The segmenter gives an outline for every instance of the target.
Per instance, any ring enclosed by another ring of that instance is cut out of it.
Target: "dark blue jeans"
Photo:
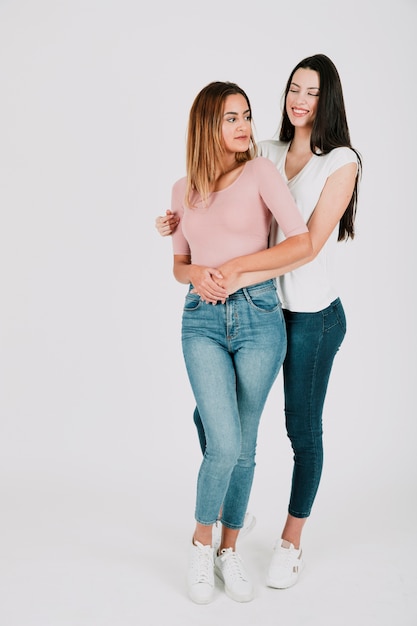
[[[330,375],[335,355],[339,349],[346,333],[346,320],[341,300],[337,299],[328,307],[316,313],[300,313],[283,310],[287,332],[287,351],[283,366],[286,428],[294,453],[294,463],[291,492],[288,512],[295,517],[304,518],[310,515],[320,481],[323,466],[322,415]],[[206,446],[204,431],[197,408],[194,412],[194,419],[203,453]]]

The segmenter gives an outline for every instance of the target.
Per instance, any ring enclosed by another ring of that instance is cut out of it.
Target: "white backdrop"
[[[37,578],[42,553],[63,555],[66,546],[94,542],[109,519],[132,536],[188,537],[193,527],[194,484],[200,455],[191,416],[193,403],[180,349],[180,318],[185,289],[173,279],[170,241],[158,237],[153,219],[168,208],[172,183],[184,173],[185,130],[189,109],[196,93],[212,79],[238,82],[250,96],[258,140],[272,137],[279,124],[282,92],[291,69],[302,57],[321,52],[333,58],[342,79],[352,141],[363,155],[364,173],[360,191],[356,240],[339,246],[337,279],[348,320],[348,334],[337,359],[326,405],[325,428],[326,456],[323,480],[309,532],[329,536],[342,532],[358,537],[380,533],[393,537],[410,532],[416,520],[415,416],[416,340],[414,313],[416,205],[415,196],[415,79],[417,8],[415,0],[363,0],[284,3],[181,0],[143,5],[133,0],[0,0],[0,534],[5,540],[5,626],[61,623],[58,605],[50,623],[33,596],[32,621],[22,621],[10,606],[18,598],[24,576]],[[251,509],[279,532],[286,511],[292,458],[284,431],[281,378],[271,393],[261,426]],[[31,560],[33,572],[18,569],[25,559]],[[44,564],[43,577],[57,575]]]

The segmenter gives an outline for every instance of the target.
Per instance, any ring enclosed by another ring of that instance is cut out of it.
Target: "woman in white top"
[[[336,242],[354,238],[358,188],[362,165],[360,155],[351,144],[340,77],[332,61],[322,53],[301,60],[291,72],[285,91],[285,103],[278,139],[259,142],[259,152],[273,161],[286,181],[308,226],[313,245],[313,254],[306,260],[277,271],[241,272],[239,257],[218,268],[222,275],[219,285],[232,294],[236,289],[276,276],[286,324],[287,336],[287,352],[283,366],[286,426],[294,453],[294,467],[287,518],[280,538],[276,543],[267,575],[267,586],[284,589],[296,583],[304,564],[301,547],[301,535],[306,520],[310,515],[321,477],[323,461],[322,416],[327,388],[334,358],[346,334],[346,321],[342,303],[329,277],[332,248]],[[166,216],[157,218],[156,226],[161,235],[169,235],[178,226],[176,216],[168,212]],[[204,432],[196,409],[194,417],[203,450],[204,446]],[[283,236],[278,227],[271,228],[270,245],[280,241]],[[210,295],[200,288],[200,296],[210,302]]]

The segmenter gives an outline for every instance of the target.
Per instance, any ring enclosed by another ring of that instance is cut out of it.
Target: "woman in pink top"
[[[172,236],[175,278],[188,286],[182,317],[182,345],[186,368],[204,429],[206,445],[198,476],[195,515],[196,524],[191,545],[188,579],[189,595],[197,603],[211,602],[214,591],[214,570],[224,582],[226,593],[234,600],[242,602],[253,599],[254,589],[236,549],[236,541],[245,516],[254,474],[256,442],[260,417],[270,390],[282,364],[286,350],[285,324],[274,280],[270,279],[230,293],[218,285],[221,275],[216,268],[237,257],[239,271],[263,271],[297,262],[311,254],[311,242],[307,227],[283,179],[271,161],[265,158],[254,158],[256,151],[251,125],[251,109],[247,94],[234,83],[214,82],[202,89],[195,99],[189,115],[187,143],[186,176],[173,184],[171,209],[180,219],[180,226]],[[272,217],[280,226],[286,239],[272,247],[267,246]],[[220,511],[223,532],[219,549],[215,554],[212,544],[212,530]]]

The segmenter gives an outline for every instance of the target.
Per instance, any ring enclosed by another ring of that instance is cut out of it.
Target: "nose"
[[[249,120],[245,119],[241,119],[238,125],[238,130],[247,130],[247,129],[250,124]]]
[[[305,94],[300,91],[301,92],[298,92],[295,99],[295,103],[301,103],[305,104],[306,102]]]

